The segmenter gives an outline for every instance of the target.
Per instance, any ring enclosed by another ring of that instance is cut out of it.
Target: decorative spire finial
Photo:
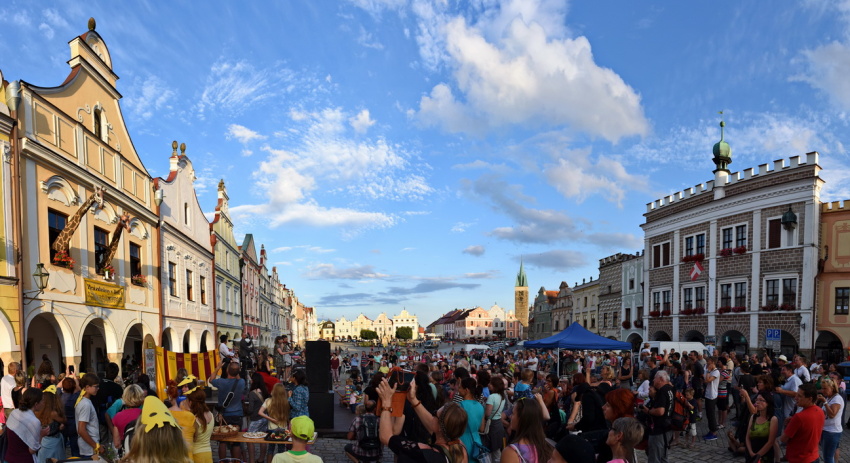
[[[719,113],[721,116],[721,120],[719,124],[721,129],[721,141],[725,140],[724,139],[724,131],[725,123],[722,118],[723,112],[724,111],[719,111]]]
[[[185,143],[181,143],[180,146],[181,156],[185,156],[186,145]]]
[[[94,18],[92,17],[90,17],[88,21],[88,28],[90,31],[94,31],[96,28],[96,22]]]
[[[221,179],[218,185],[218,190],[220,191],[224,190],[225,186],[224,180],[222,179]]]
[[[177,154],[178,143],[176,140],[172,142],[172,147],[173,153],[172,151],[172,156],[176,156]]]

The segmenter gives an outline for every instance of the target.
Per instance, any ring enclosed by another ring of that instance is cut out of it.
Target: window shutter
[[[663,265],[670,265],[670,243],[665,243],[662,245]]]
[[[654,246],[653,249],[653,268],[658,268],[661,264],[661,246]]]
[[[768,248],[777,248],[781,247],[781,226],[780,219],[776,219],[768,221]]]

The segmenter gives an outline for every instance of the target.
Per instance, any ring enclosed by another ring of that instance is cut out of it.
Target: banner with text
[[[114,284],[96,280],[84,279],[86,304],[88,305],[114,309],[125,309],[125,287]]]

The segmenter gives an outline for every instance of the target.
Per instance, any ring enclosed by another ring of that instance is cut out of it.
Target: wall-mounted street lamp
[[[38,263],[35,271],[32,275],[38,290],[36,292],[35,290],[23,293],[24,297],[24,302],[35,300],[37,296],[43,293],[47,286],[50,274],[45,268],[43,263]],[[26,293],[34,294],[30,296]]]
[[[782,216],[780,221],[784,229],[790,231],[797,227],[797,216],[792,210],[791,206],[789,204],[789,209]]]
[[[160,207],[163,201],[165,196],[163,190],[160,188],[155,190],[154,197],[154,201],[158,208],[159,207]]]

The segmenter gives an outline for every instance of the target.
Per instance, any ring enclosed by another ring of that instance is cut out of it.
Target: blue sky
[[[110,49],[125,117],[137,149],[152,176],[166,175],[171,140],[185,142],[198,175],[196,187],[205,212],[213,211],[217,179],[225,178],[239,238],[250,232],[265,246],[283,281],[323,318],[398,313],[403,307],[417,314],[423,326],[451,308],[513,304],[513,283],[522,256],[532,292],[597,276],[598,259],[619,252],[635,252],[643,248],[640,226],[646,203],[712,178],[711,147],[719,138],[718,111],[723,110],[736,171],[811,151],[820,151],[827,200],[850,199],[850,172],[846,145],[850,145],[850,2],[627,2],[370,0],[278,2],[40,2],[11,0],[0,17],[0,68],[7,80],[22,79],[41,86],[59,85],[69,72],[67,40],[84,32],[90,15]]]

